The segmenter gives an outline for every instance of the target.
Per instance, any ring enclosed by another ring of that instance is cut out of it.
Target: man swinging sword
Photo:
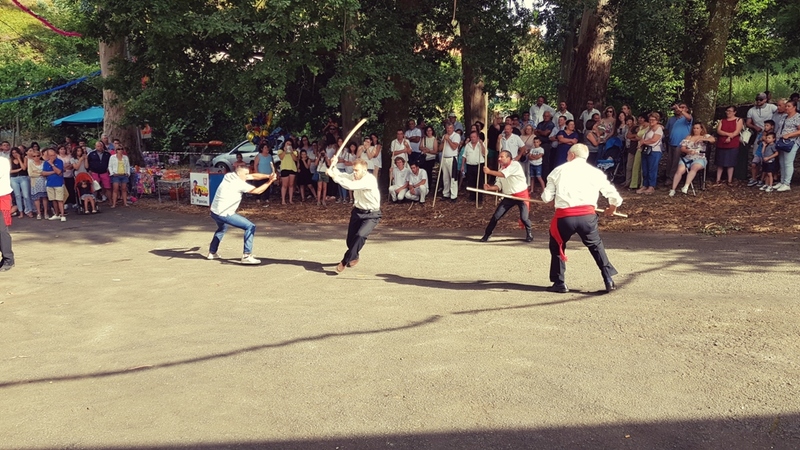
[[[520,211],[520,226],[525,228],[526,232],[525,242],[531,242],[533,239],[529,214],[530,199],[525,175],[522,166],[518,161],[514,161],[509,151],[504,150],[499,153],[499,171],[492,170],[487,166],[482,169],[485,174],[496,177],[495,185],[485,184],[484,189],[488,191],[500,192],[515,197],[514,199],[508,198],[502,198],[486,228],[484,235],[479,241],[487,242],[498,222],[512,207],[517,206]]]

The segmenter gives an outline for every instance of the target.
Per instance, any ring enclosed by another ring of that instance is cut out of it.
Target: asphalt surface
[[[800,244],[795,236],[746,235],[719,237],[646,233],[602,234],[611,260],[619,271],[617,292],[604,296],[602,279],[587,250],[573,240],[567,248],[569,294],[546,293],[549,258],[546,237],[539,233],[532,244],[522,242],[522,234],[499,233],[488,243],[478,243],[481,231],[395,230],[379,225],[364,249],[359,265],[337,276],[333,270],[344,250],[345,227],[258,223],[254,254],[264,262],[258,267],[240,266],[242,232],[230,231],[221,246],[222,262],[203,259],[215,226],[207,217],[122,208],[87,217],[70,216],[67,223],[23,220],[12,225],[17,266],[0,277],[0,449],[311,448],[319,449],[654,448],[800,448],[800,306],[798,302]]]

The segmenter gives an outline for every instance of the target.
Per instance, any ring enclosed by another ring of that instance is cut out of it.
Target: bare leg
[[[127,197],[128,195],[127,188],[127,184],[123,184],[121,185],[122,193],[122,198],[124,206],[128,206],[128,201]]]
[[[688,174],[687,175],[685,186],[690,186],[693,180],[699,171],[703,168],[701,165],[697,164],[693,164]]]
[[[288,178],[289,204],[293,204],[294,189],[295,175],[291,174]]]
[[[734,168],[732,167],[728,167],[727,169],[726,167],[727,175],[727,179],[729,184],[731,184],[733,181]]]
[[[116,182],[112,184],[111,209],[116,207],[116,205],[118,197],[118,192],[120,187],[118,182],[117,184]]]
[[[283,177],[281,181],[281,204],[284,205],[286,204],[286,199],[287,191],[289,188],[289,177]]]
[[[685,165],[681,163],[677,168],[677,169],[673,178],[672,186],[671,190],[676,190],[677,187],[683,175],[686,171]],[[689,180],[687,175],[687,185],[689,184]]]

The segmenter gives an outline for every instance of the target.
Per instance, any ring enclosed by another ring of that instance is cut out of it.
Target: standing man
[[[412,162],[410,165],[410,173],[408,176],[408,190],[405,195],[405,198],[411,201],[418,201],[422,206],[425,202],[425,198],[429,190],[429,183],[427,174],[425,170],[420,168],[418,162]]]
[[[407,128],[404,134],[405,137],[408,142],[412,152],[409,156],[409,161],[419,161],[422,156],[420,149],[420,143],[422,135],[422,131],[418,128],[415,119],[410,119],[407,124]]]
[[[485,163],[485,159],[487,152],[483,142],[479,138],[478,132],[474,131],[469,134],[469,141],[465,144],[464,149],[462,165],[462,170],[465,174],[466,182],[468,187],[478,188],[480,186],[479,179],[479,175],[481,168]],[[469,199],[474,201],[477,194],[475,192],[469,192]]]
[[[48,220],[59,220],[65,223],[66,219],[64,212],[64,202],[67,197],[64,185],[64,163],[56,157],[56,151],[51,148],[45,150],[43,166],[41,176],[46,177],[46,188],[47,198],[52,205],[54,213]]]
[[[525,111],[524,113],[523,111],[522,118],[520,124],[521,129],[524,129],[525,126],[530,125],[534,128],[538,125],[532,120],[529,112]]]
[[[11,224],[11,209],[12,205],[11,198],[13,192],[10,181],[10,173],[11,167],[9,158],[0,157],[0,272],[4,272],[10,270],[15,264],[14,255],[12,249],[12,240],[8,228]]]
[[[550,113],[551,117],[555,113],[554,109],[550,106],[546,104],[546,97],[542,96],[539,96],[535,104],[531,106],[529,113],[530,115],[530,120],[534,123],[531,125],[535,127],[539,123],[544,120],[544,112],[546,111]]]
[[[411,146],[409,141],[405,137],[404,131],[398,129],[396,133],[396,139],[392,141],[391,146],[391,158],[394,162],[399,156],[404,162],[407,162],[412,152]]]
[[[524,141],[517,135],[513,132],[514,128],[511,124],[506,124],[503,133],[499,135],[496,147],[499,151],[507,151],[510,153],[513,160],[518,161],[526,154]]]
[[[773,114],[777,112],[778,106],[773,104],[767,103],[767,94],[762,92],[757,95],[755,101],[755,105],[748,110],[746,120],[746,125],[752,132],[754,139],[763,131],[764,121],[767,120],[772,119]]]
[[[581,144],[574,144],[569,150],[566,163],[554,169],[548,177],[547,184],[541,198],[547,203],[554,201],[556,210],[550,226],[550,234],[549,247],[551,256],[550,273],[550,281],[554,283],[547,291],[562,293],[570,292],[565,283],[566,257],[565,253],[566,243],[576,232],[588,248],[601,272],[607,293],[616,288],[612,277],[618,273],[608,259],[598,231],[596,209],[598,192],[608,199],[610,205],[605,211],[606,216],[611,216],[622,203],[622,199],[615,188],[600,169],[590,166],[586,160],[589,154],[588,146]]]
[[[381,216],[380,205],[380,196],[377,179],[372,174],[368,173],[366,161],[358,160],[353,164],[353,174],[342,173],[334,167],[339,155],[335,155],[332,160],[331,168],[327,171],[328,175],[338,184],[348,190],[353,191],[354,201],[354,206],[351,212],[346,242],[347,248],[342,260],[336,267],[336,272],[341,273],[347,267],[354,267],[359,261],[359,254],[369,235],[378,223]]]
[[[241,201],[243,192],[255,195],[265,192],[278,177],[275,173],[267,175],[258,173],[250,174],[248,166],[237,166],[235,171],[225,175],[215,194],[210,210],[210,215],[217,225],[217,229],[209,247],[208,260],[221,259],[217,253],[219,245],[229,225],[244,230],[244,248],[241,264],[253,265],[260,264],[261,261],[252,256],[252,250],[256,226],[246,218],[236,213]],[[248,180],[269,180],[258,187],[254,187],[246,182]]]
[[[11,147],[9,142],[7,141],[3,141],[0,145],[0,157],[2,157],[10,160],[10,153]]]
[[[588,100],[587,103],[586,110],[583,111],[579,117],[581,124],[582,134],[586,134],[586,125],[588,121],[592,118],[594,114],[601,114],[598,110],[594,108],[594,103],[592,100]]]
[[[485,230],[484,236],[479,241],[487,242],[498,222],[512,207],[517,206],[520,210],[520,225],[526,229],[525,243],[533,241],[532,231],[529,216],[529,193],[525,175],[521,164],[517,161],[512,160],[510,152],[504,150],[500,152],[499,161],[500,171],[494,171],[485,166],[483,170],[485,174],[496,176],[495,185],[485,184],[483,189],[503,193],[520,199],[503,198],[497,207]]]
[[[463,124],[457,121],[457,117],[455,112],[451,112],[446,122],[452,124],[454,128],[454,130],[461,130],[463,133],[464,129]]]
[[[110,201],[110,195],[111,183],[108,169],[110,160],[110,153],[106,151],[106,147],[101,140],[95,143],[95,150],[87,154],[88,168],[92,178],[100,184],[103,192],[103,198],[100,198],[99,201]]]
[[[675,118],[669,131],[669,150],[666,163],[667,173],[667,183],[671,186],[675,174],[681,161],[682,154],[681,149],[681,143],[685,138],[691,134],[693,120],[685,102],[673,105]]]
[[[558,110],[554,113],[552,118],[553,122],[557,123],[560,117],[566,117],[566,120],[574,120],[573,114],[568,111],[566,102],[562,101],[559,104]]]
[[[442,145],[443,149],[441,163],[443,190],[443,198],[451,198],[451,202],[455,203],[457,198],[458,190],[458,173],[454,167],[458,152],[461,136],[455,130],[455,126],[451,123],[446,124],[446,131],[442,139]]]

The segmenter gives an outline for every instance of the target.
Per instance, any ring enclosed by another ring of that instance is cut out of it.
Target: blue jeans
[[[252,250],[256,226],[246,218],[238,214],[222,217],[217,215],[212,212],[211,217],[216,223],[218,227],[211,242],[209,249],[209,253],[217,253],[219,245],[226,232],[228,225],[244,230],[244,254],[251,254]]]
[[[779,158],[780,162],[781,180],[782,184],[789,186],[791,182],[794,170],[794,161],[798,152],[799,144],[795,143],[790,152],[780,152]]]
[[[655,187],[657,176],[659,163],[663,153],[654,151],[649,155],[642,155],[642,166],[643,180],[642,187]]]
[[[31,198],[31,189],[30,178],[27,176],[18,176],[16,177],[10,177],[11,185],[16,201],[17,206],[20,212],[25,214],[33,212],[33,206]]]

